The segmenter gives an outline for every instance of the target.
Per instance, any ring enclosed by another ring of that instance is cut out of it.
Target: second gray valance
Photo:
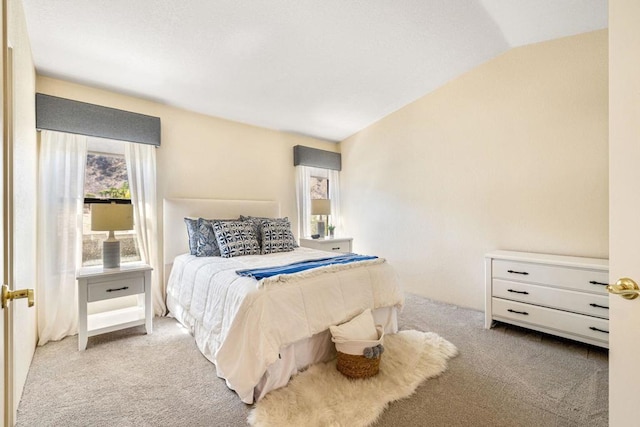
[[[339,153],[327,151],[299,145],[297,145],[293,147],[294,149],[294,166],[300,165],[341,171],[341,154]]]

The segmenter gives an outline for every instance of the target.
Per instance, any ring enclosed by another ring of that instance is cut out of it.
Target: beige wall
[[[13,51],[13,119],[13,157],[14,177],[13,184],[14,196],[13,200],[14,212],[14,289],[34,288],[36,284],[35,264],[36,260],[36,205],[37,167],[35,117],[35,72],[22,4],[19,0],[9,0],[8,5],[8,42]],[[18,300],[13,303],[14,317],[14,404],[17,408],[37,341],[36,308],[28,308],[25,300]]]
[[[160,117],[162,128],[162,143],[157,153],[159,212],[164,198],[173,197],[232,199],[275,200],[280,202],[282,215],[291,218],[293,230],[297,230],[297,220],[295,190],[295,169],[293,165],[293,146],[299,144],[337,152],[339,145],[320,140],[252,126],[203,115],[157,103],[46,77],[37,76],[37,92]]]
[[[355,251],[386,256],[396,267],[408,290],[441,300],[481,309],[483,298],[483,253],[496,248],[607,257],[607,33],[601,31],[515,49],[477,68],[344,141],[342,178],[345,227],[354,238]],[[296,219],[294,174],[291,146],[301,144],[334,151],[339,149],[335,144],[201,115],[149,101],[39,76],[36,89],[40,92],[161,117],[163,141],[158,153],[158,186],[159,204],[163,197],[197,197],[280,200],[283,215]]]
[[[483,256],[489,250],[504,249],[599,257],[608,257],[607,31],[600,31],[514,49],[480,66],[342,142],[343,170],[341,177],[346,230],[354,237],[355,251],[383,255],[395,266],[407,290],[435,299],[483,310],[484,277]]]

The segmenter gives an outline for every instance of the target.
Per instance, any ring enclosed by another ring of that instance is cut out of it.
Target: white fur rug
[[[286,387],[271,392],[255,405],[248,418],[249,424],[256,427],[287,426],[367,426],[373,423],[391,402],[410,396],[422,381],[440,374],[447,369],[447,360],[457,354],[456,347],[436,334],[412,330],[408,330],[385,336],[384,343],[385,349],[380,364],[380,371],[377,376],[367,379],[349,379],[336,371],[335,360],[321,364],[314,365],[305,371],[295,376]]]

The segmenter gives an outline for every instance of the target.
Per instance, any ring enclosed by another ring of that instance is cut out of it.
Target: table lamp
[[[318,229],[318,233],[322,239],[325,235],[325,224],[322,219],[323,215],[331,215],[331,204],[330,199],[311,199],[311,215],[320,215],[321,217],[317,224]]]
[[[109,231],[108,239],[103,242],[103,268],[118,268],[120,265],[120,241],[115,238],[114,231],[131,230],[133,227],[133,206],[130,204],[117,204],[113,203],[99,203],[91,205],[91,230],[96,231]]]

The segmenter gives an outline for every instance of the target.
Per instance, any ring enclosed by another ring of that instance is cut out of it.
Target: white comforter
[[[238,276],[235,271],[241,269],[283,265],[308,259],[327,257],[327,253],[306,248],[297,248],[292,252],[264,255],[245,256],[228,259],[217,257],[197,257],[186,254],[175,259],[167,287],[167,304],[171,314],[190,329],[201,352],[216,365],[217,375],[226,380],[228,386],[235,391],[244,403],[253,403],[253,391],[269,365],[278,360],[280,348],[325,330],[330,326],[349,320],[364,309],[391,306],[401,307],[404,301],[402,292],[392,268],[386,263],[364,263],[360,266],[348,265],[343,269],[329,269],[321,273],[304,275],[298,280],[286,280],[258,289],[258,282],[252,278]]]

